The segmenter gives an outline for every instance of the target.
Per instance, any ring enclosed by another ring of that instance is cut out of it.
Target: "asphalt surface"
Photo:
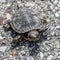
[[[48,23],[48,28],[43,34],[43,36],[39,39],[40,40],[36,42],[32,42],[26,41],[22,39],[20,40],[15,44],[12,43],[13,39],[12,37],[16,36],[14,35],[15,33],[12,29],[8,30],[4,29],[3,24],[4,23],[8,20],[11,19],[11,16],[8,12],[12,11],[8,8],[10,7],[12,10],[16,9],[16,3],[19,4],[21,4],[21,2],[20,0],[15,1],[17,0],[0,0],[0,60],[60,60],[60,0],[32,0],[34,1],[30,0],[27,0],[26,6],[29,7],[29,5],[33,7],[34,7],[34,5],[34,3],[38,4],[38,6],[35,6],[36,9],[37,7],[37,10],[40,9],[39,13],[40,11],[40,17],[43,18],[44,16],[48,19],[49,25]],[[24,2],[24,0],[22,2],[23,4]]]

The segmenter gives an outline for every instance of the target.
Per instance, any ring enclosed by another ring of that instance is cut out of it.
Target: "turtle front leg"
[[[21,39],[21,36],[19,35],[14,38],[13,39],[12,43],[15,44]]]
[[[20,39],[21,41],[21,36],[19,35],[17,36],[14,38],[13,37],[13,41],[11,43],[11,48],[13,49],[18,45],[19,45],[18,41],[19,42]]]
[[[17,36],[14,38],[13,37],[13,41],[11,43],[11,49],[17,48],[15,47],[18,46],[20,44],[18,43],[20,39],[21,41],[21,36],[19,35]]]

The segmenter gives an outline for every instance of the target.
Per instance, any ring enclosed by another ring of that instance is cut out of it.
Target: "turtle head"
[[[37,40],[39,37],[39,32],[37,31],[30,31],[28,34],[28,36],[31,42],[32,41],[37,41]]]

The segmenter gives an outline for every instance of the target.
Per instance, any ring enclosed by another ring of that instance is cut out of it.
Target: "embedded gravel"
[[[4,0],[0,0],[0,60],[60,60],[60,0]],[[11,17],[12,15],[11,16],[12,11],[11,13],[12,9],[13,11],[17,9],[16,6],[16,2],[19,6],[23,4],[20,3],[26,3],[25,6],[28,7],[30,6],[37,9],[37,10],[40,9],[40,15],[41,19],[45,17],[49,20],[48,21],[50,20],[50,23],[48,24],[48,28],[43,35],[43,36],[39,41],[35,42],[31,42],[23,40],[21,40],[16,44],[14,44],[10,43],[14,40],[13,39],[11,35],[13,35],[14,33],[13,31],[13,34],[11,32],[11,30],[7,31],[7,30],[5,31],[3,27],[3,23],[12,18]],[[34,4],[35,3],[38,5],[34,6]],[[27,3],[25,2],[27,1]]]

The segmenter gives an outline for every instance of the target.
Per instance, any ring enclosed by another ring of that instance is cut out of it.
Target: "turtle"
[[[18,33],[22,35],[23,35],[25,40],[34,41],[35,41],[39,40],[41,32],[42,31],[46,29],[46,28],[43,27],[43,25],[42,21],[39,17],[38,14],[37,14],[31,9],[25,8],[23,8],[17,11],[16,12],[13,16],[11,22],[10,20],[10,24],[13,30]]]
[[[42,33],[42,31],[45,31],[47,29],[45,24],[44,24],[42,19],[41,19],[39,15],[41,13],[37,12],[36,11],[38,10],[34,10],[30,8],[26,7],[22,7],[20,8],[14,11],[16,12],[12,14],[12,18],[9,22],[12,29],[19,34],[26,40],[31,41],[38,41]],[[46,22],[48,20],[43,20]]]

